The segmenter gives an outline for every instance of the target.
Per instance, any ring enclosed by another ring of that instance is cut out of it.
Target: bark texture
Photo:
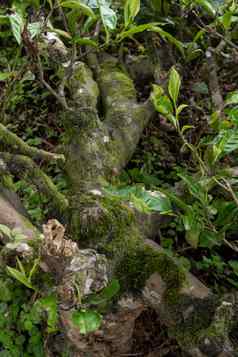
[[[138,103],[135,87],[131,79],[120,67],[116,59],[107,55],[90,61],[94,73],[83,63],[76,63],[68,87],[72,95],[71,111],[65,113],[65,125],[69,140],[66,156],[66,169],[72,186],[71,207],[71,226],[73,237],[78,241],[79,246],[96,249],[107,257],[112,275],[119,278],[123,292],[143,290],[144,303],[156,309],[163,322],[184,350],[192,356],[235,356],[235,348],[229,338],[229,332],[232,328],[231,321],[234,315],[235,302],[214,295],[196,279],[185,271],[175,259],[152,244],[146,244],[134,212],[127,204],[109,197],[103,192],[103,187],[117,175],[130,159],[137,145],[143,130],[154,113],[150,103]],[[105,347],[107,337],[105,333],[101,332]],[[75,350],[83,351],[74,342]],[[92,356],[98,355],[97,347]]]
[[[104,187],[118,175],[132,157],[144,129],[155,113],[149,100],[143,103],[138,102],[135,86],[127,72],[122,69],[117,59],[109,55],[92,54],[87,62],[74,62],[71,74],[65,76],[64,80],[70,97],[69,108],[63,108],[63,118],[66,132],[65,169],[70,182],[71,192],[68,203],[63,196],[57,193],[51,181],[34,166],[31,159],[25,157],[50,159],[55,154],[49,155],[44,152],[34,152],[15,137],[17,145],[12,151],[19,150],[24,156],[18,155],[16,163],[11,154],[1,154],[3,173],[6,166],[13,173],[22,169],[28,175],[32,182],[54,200],[56,206],[61,206],[65,212],[68,208],[70,232],[75,242],[65,239],[63,226],[54,221],[45,226],[41,252],[43,260],[41,265],[42,269],[55,275],[58,283],[57,292],[60,302],[60,313],[61,323],[67,337],[67,348],[73,356],[118,356],[129,352],[135,320],[148,305],[157,311],[161,320],[168,328],[170,334],[175,337],[183,350],[193,357],[212,356],[235,356],[237,352],[235,344],[230,338],[230,333],[235,327],[237,305],[235,297],[219,297],[215,295],[182,267],[177,260],[146,238],[158,225],[158,219],[148,219],[149,228],[141,229],[141,224],[145,222],[128,203],[111,197],[104,191]],[[82,305],[82,299],[106,286],[113,276],[120,280],[121,292],[117,302],[107,307],[101,328],[85,337],[72,324],[70,316],[76,308]],[[14,207],[3,192],[0,196],[0,223],[7,224],[11,227],[19,226],[29,238],[35,237],[38,233],[18,207]],[[0,135],[7,134],[4,128],[0,127]],[[55,342],[57,351],[57,337]]]

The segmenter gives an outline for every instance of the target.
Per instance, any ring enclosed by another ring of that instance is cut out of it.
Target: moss
[[[94,81],[93,76],[91,70],[84,64],[86,63],[78,62],[75,65],[72,76],[71,77],[67,84],[72,94],[73,100],[74,98],[73,105],[78,106],[82,104],[86,107],[86,102],[88,106],[92,106],[92,108],[96,108],[97,103],[97,99],[99,95],[99,91],[97,83]]]
[[[123,73],[120,69],[107,63],[102,66],[99,77],[99,82],[102,90],[104,103],[107,109],[113,105],[114,101],[121,101],[124,103],[130,100],[136,100],[136,91],[132,80],[129,78],[127,74]]]
[[[175,259],[164,252],[157,252],[153,248],[144,245],[142,237],[133,212],[127,205],[117,199],[105,197],[97,197],[87,194],[80,194],[80,202],[74,202],[72,209],[72,220],[73,236],[78,240],[102,251],[112,260],[116,269],[116,273],[122,281],[123,290],[140,289],[145,285],[145,281],[149,278],[152,273],[159,272],[168,287],[168,297],[171,302],[177,299],[177,291],[183,287],[186,279],[185,271],[175,260]]]
[[[76,211],[79,212],[72,223],[73,225],[74,234],[77,239],[86,240],[88,244],[90,241],[92,245],[102,246],[106,249],[110,250],[111,242],[115,242],[120,237],[131,227],[134,219],[134,215],[132,210],[116,199],[106,197],[102,197],[91,194],[80,194],[80,201],[73,204],[72,211]]]
[[[126,289],[137,289],[141,290],[144,286],[147,279],[155,272],[159,273],[166,284],[167,288],[167,296],[170,302],[174,301],[177,297],[177,292],[182,288],[185,281],[186,281],[186,277],[184,269],[177,264],[176,263],[173,257],[164,252],[156,252],[153,248],[146,246],[141,242],[139,248],[133,252],[129,251],[124,258],[121,265],[118,268],[118,274],[122,277],[120,278],[126,277],[125,286]]]
[[[178,295],[177,298],[176,304],[170,306],[169,314],[170,314],[176,322],[176,326],[170,326],[169,331],[171,336],[175,337],[181,346],[186,346],[191,348],[199,344],[199,342],[203,337],[207,335],[208,330],[213,320],[215,312],[216,306],[216,300],[214,300],[214,296],[209,296],[205,299],[192,298],[186,295]],[[186,312],[190,309],[191,305],[194,309],[186,317]]]

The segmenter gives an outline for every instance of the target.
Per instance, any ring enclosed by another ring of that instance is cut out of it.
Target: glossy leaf
[[[117,16],[114,10],[110,8],[109,4],[107,1],[103,0],[98,0],[99,7],[100,13],[101,18],[104,26],[106,30],[107,32],[107,30],[111,31],[115,29],[117,24]]]
[[[81,45],[91,46],[96,48],[98,47],[98,43],[96,41],[89,39],[91,38],[82,37],[78,35],[74,36],[72,40],[73,40],[73,42],[78,44]]]
[[[144,24],[135,26],[131,26],[128,30],[124,31],[123,31],[117,36],[117,40],[120,41],[128,37],[133,37],[133,35],[146,31],[153,31],[153,28],[157,26],[160,23],[146,23],[148,24]]]
[[[157,211],[162,214],[166,214],[171,213],[172,209],[170,201],[168,197],[163,193],[159,191],[153,191],[145,190],[144,187],[138,186],[127,186],[123,188],[116,188],[109,186],[104,190],[108,193],[122,199],[129,201],[133,204],[136,209],[144,213],[148,213],[152,211]]]
[[[11,26],[12,32],[18,44],[20,45],[22,41],[21,35],[23,31],[24,27],[24,21],[23,17],[20,13],[16,12],[13,13],[9,15],[9,19]]]
[[[25,275],[25,274],[18,270],[14,268],[7,266],[7,272],[13,277],[21,283],[30,289],[35,290],[36,290],[35,288],[30,282]]]
[[[89,297],[88,301],[87,302],[91,304],[96,305],[102,304],[109,301],[116,295],[117,295],[120,290],[120,285],[118,280],[114,279],[113,279],[108,286],[107,286],[100,292],[96,295]]]
[[[189,106],[185,104],[181,104],[176,110],[176,114],[179,116],[182,111]]]
[[[33,39],[39,35],[41,33],[42,29],[42,23],[40,22],[36,22],[28,24],[27,29],[30,34],[31,38],[32,39]]]
[[[81,335],[82,334],[88,334],[88,333],[96,331],[100,326],[102,321],[102,317],[101,316],[98,312],[91,310],[79,310],[81,311],[77,311],[73,312],[72,317],[72,322],[73,322],[75,326],[79,327]]]
[[[235,91],[234,91],[228,94],[225,101],[225,105],[238,104],[238,90],[237,90]]]
[[[47,330],[49,333],[56,332],[57,330],[58,319],[57,304],[57,300],[55,296],[56,295],[50,295],[37,301],[37,304],[40,309],[47,312]]]
[[[124,6],[124,23],[126,28],[127,28],[129,24],[133,22],[134,19],[140,10],[140,0],[127,0]]]
[[[179,74],[174,67],[173,67],[170,72],[169,80],[168,89],[171,99],[172,99],[175,106],[176,108],[177,101],[179,94],[181,83],[180,75]]]
[[[5,225],[1,224],[0,225],[0,236],[4,235],[8,238],[11,238],[11,232],[10,228]]]
[[[210,16],[214,17],[216,14],[216,7],[213,6],[212,1],[206,0],[195,0],[195,2],[203,8]]]
[[[67,0],[69,1],[64,1],[60,3],[61,6],[67,8],[73,9],[77,9],[81,11],[84,15],[92,17],[95,17],[95,15],[92,9],[91,8],[80,1],[78,0]]]

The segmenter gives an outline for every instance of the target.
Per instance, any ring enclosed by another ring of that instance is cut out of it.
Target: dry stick
[[[211,26],[205,24],[200,17],[196,12],[197,11],[193,11],[199,23],[200,23],[199,28],[209,34],[211,34],[218,38],[219,38],[225,42],[231,47],[237,50],[238,50],[238,46],[230,40],[228,39],[223,35],[218,32],[214,29],[210,27]]]
[[[64,155],[60,154],[51,153],[44,150],[35,148],[30,146],[15,134],[8,129],[2,124],[0,122],[0,144],[2,144],[7,147],[8,151],[12,151],[30,157],[35,160],[53,161],[57,161],[64,162],[65,160]]]
[[[29,181],[38,188],[38,190],[51,200],[58,212],[62,212],[66,210],[68,206],[68,202],[64,195],[60,193],[53,182],[50,177],[43,172],[34,162],[31,158],[23,155],[16,155],[3,152],[5,153],[0,153],[0,172],[7,173],[11,173]]]
[[[215,56],[214,49],[210,48],[206,51],[207,64],[208,68],[209,82],[209,88],[211,93],[212,99],[213,104],[216,111],[220,113],[222,113],[224,106],[223,98],[221,94],[218,77],[217,72],[217,66]]]

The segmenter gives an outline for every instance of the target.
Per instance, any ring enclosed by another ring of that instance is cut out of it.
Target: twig
[[[235,246],[235,245],[231,243],[227,240],[224,238],[223,241],[226,245],[236,252],[238,253],[238,246]]]
[[[215,29],[210,27],[210,25],[206,25],[202,20],[200,16],[195,12],[197,11],[193,11],[200,25],[198,25],[200,29],[204,31],[209,34],[211,34],[221,39],[225,42],[231,47],[237,50],[238,50],[238,46],[230,40],[225,37],[225,36],[221,34]]]
[[[211,93],[212,99],[213,104],[216,111],[220,113],[222,113],[224,106],[223,98],[221,94],[218,77],[217,72],[217,65],[213,48],[209,47],[206,52],[207,63],[209,80],[209,88]]]
[[[55,91],[45,80],[44,78],[44,74],[41,60],[39,54],[38,56],[38,69],[40,77],[40,80],[41,82],[47,89],[58,101],[64,108],[64,109],[68,111],[73,111],[71,110],[73,109],[69,108],[64,95],[61,92],[62,96]]]

